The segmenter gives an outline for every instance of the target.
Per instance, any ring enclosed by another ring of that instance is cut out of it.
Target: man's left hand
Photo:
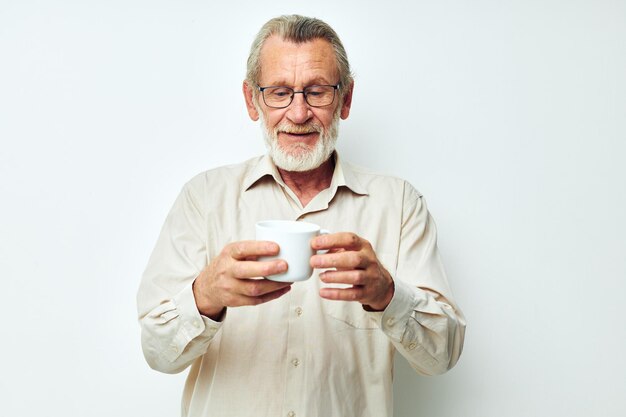
[[[392,299],[394,292],[394,285],[392,277],[379,261],[370,243],[366,240],[353,233],[343,232],[319,236],[311,240],[311,245],[314,250],[329,250],[327,254],[319,254],[312,256],[310,262],[312,267],[320,269],[327,268],[336,268],[319,274],[321,281],[325,283],[334,283],[352,285],[347,288],[320,288],[320,296],[326,299],[333,300],[356,301],[361,303],[366,309],[374,311],[381,311],[385,309]]]

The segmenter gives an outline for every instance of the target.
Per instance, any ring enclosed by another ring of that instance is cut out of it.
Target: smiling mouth
[[[279,133],[283,133],[283,134],[295,137],[302,137],[300,138],[308,137],[315,134],[316,134],[320,133],[316,131],[304,132],[296,132],[282,131]]]

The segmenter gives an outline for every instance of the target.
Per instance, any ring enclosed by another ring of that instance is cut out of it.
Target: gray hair
[[[336,32],[326,23],[319,19],[297,15],[284,15],[272,19],[263,25],[252,44],[247,63],[246,81],[252,86],[258,85],[261,69],[260,56],[262,48],[266,40],[273,35],[279,35],[284,40],[296,43],[302,43],[318,39],[326,39],[332,46],[335,53],[339,75],[340,91],[350,86],[353,80],[346,52]]]

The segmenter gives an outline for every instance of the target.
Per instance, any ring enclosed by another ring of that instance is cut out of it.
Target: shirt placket
[[[294,283],[290,292],[289,304],[288,325],[287,347],[285,359],[286,365],[285,395],[282,416],[287,417],[305,416],[303,397],[305,391],[305,368],[307,365],[304,360],[306,356],[304,314],[306,314],[303,308],[305,292],[306,286],[302,283]]]

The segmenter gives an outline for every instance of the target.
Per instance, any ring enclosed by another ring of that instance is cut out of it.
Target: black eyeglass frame
[[[313,85],[305,87],[302,91],[295,91],[293,88],[285,86],[270,86],[262,87],[258,85],[257,86],[265,104],[267,106],[271,108],[280,109],[286,108],[290,106],[296,94],[300,93],[303,94],[305,101],[309,106],[317,108],[325,107],[333,104],[336,96],[336,94],[339,89],[341,84],[339,83],[335,85]],[[270,88],[284,88],[292,91],[290,98],[289,103],[284,106],[277,107],[267,104],[263,91]],[[333,98],[331,102],[327,104],[319,106],[320,105],[314,105],[309,102],[305,93],[309,89],[316,87],[333,87]]]

